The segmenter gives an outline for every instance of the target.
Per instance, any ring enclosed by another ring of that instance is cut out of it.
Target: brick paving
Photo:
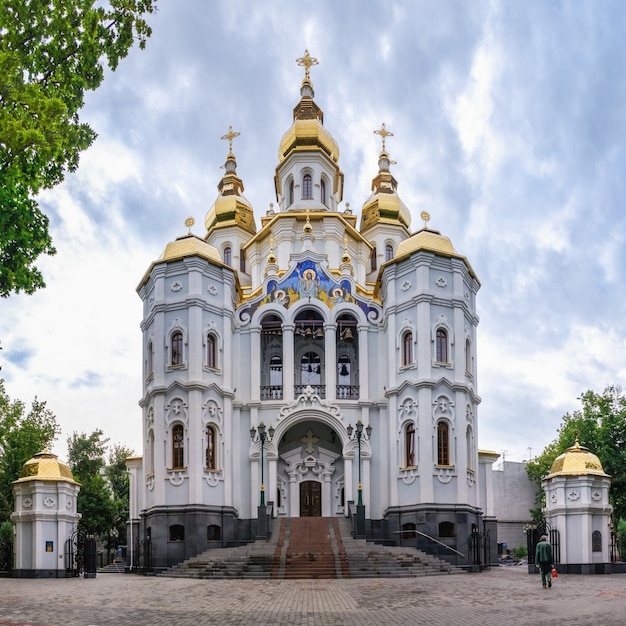
[[[94,579],[0,579],[0,626],[169,626],[246,625],[309,626],[386,625],[487,626],[540,624],[544,626],[589,625],[617,626],[626,623],[626,574],[599,576],[560,575],[551,589],[543,590],[538,575],[528,575],[522,567],[500,567],[478,574],[395,579],[250,581],[242,580],[199,580],[149,577],[117,574],[100,574]]]

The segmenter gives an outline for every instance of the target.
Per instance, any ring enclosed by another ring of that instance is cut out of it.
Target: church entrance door
[[[321,483],[314,481],[305,481],[300,484],[300,517],[321,517]]]

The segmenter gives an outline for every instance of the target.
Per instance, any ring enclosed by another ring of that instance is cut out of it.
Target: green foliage
[[[65,0],[53,3],[40,0],[0,0],[0,297],[23,291],[29,294],[45,285],[41,273],[33,264],[40,254],[54,254],[46,217],[41,213],[34,198],[41,189],[51,188],[62,181],[66,172],[73,172],[78,166],[80,153],[91,145],[97,134],[79,118],[86,91],[97,89],[103,81],[105,64],[114,71],[136,40],[143,49],[152,31],[144,18],[156,8],[156,0]]]
[[[13,541],[13,523],[8,520],[0,523],[0,544]]]
[[[527,558],[528,554],[527,546],[523,545],[519,545],[514,549],[513,554],[515,558],[520,559]]]
[[[574,445],[578,434],[579,444],[598,456],[605,472],[611,476],[610,500],[614,508],[614,519],[626,518],[626,399],[619,387],[609,386],[600,394],[587,390],[580,398],[582,408],[564,416],[556,439],[550,443],[538,457],[527,463],[527,475],[540,486],[541,479],[548,474],[554,460],[568,448]]]
[[[115,523],[114,527],[117,532],[119,545],[126,544],[126,522],[129,518],[129,478],[125,462],[127,458],[134,455],[134,451],[122,445],[115,444],[109,453],[106,475],[113,493],[113,499],[115,510]]]
[[[108,538],[112,530],[117,531],[119,544],[126,543],[126,521],[128,517],[128,506],[129,486],[125,463],[126,458],[133,455],[133,451],[121,445],[114,445],[108,453],[108,465],[106,461],[108,445],[108,439],[103,438],[103,432],[98,429],[89,435],[75,432],[68,439],[68,462],[76,480],[81,483],[81,490],[78,495],[77,508],[82,517],[80,523],[81,528],[88,533]]]
[[[27,460],[53,442],[60,432],[55,416],[46,406],[46,402],[39,402],[36,397],[27,413],[25,404],[19,400],[11,401],[5,390],[4,381],[0,378],[0,520],[8,519],[13,510],[12,482],[18,479],[22,467]]]

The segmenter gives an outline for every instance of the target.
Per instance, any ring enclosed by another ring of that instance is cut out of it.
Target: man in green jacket
[[[542,584],[543,588],[551,587],[551,571],[553,563],[553,558],[552,547],[546,535],[542,535],[539,542],[536,547],[535,556],[535,563],[540,568]]]

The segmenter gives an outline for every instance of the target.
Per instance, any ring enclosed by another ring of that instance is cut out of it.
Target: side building
[[[411,213],[398,195],[385,140],[392,134],[382,126],[378,170],[358,219],[343,202],[344,177],[339,165],[339,147],[323,123],[323,112],[316,103],[309,69],[316,63],[308,53],[298,61],[306,69],[291,125],[280,141],[274,180],[277,203],[256,224],[251,204],[244,196],[232,144],[238,133],[225,134],[229,147],[217,198],[207,213],[202,238],[189,232],[167,245],[162,255],[149,266],[137,289],[143,303],[143,394],[141,400],[144,456],[131,460],[135,542],[150,542],[155,568],[169,566],[213,546],[232,545],[266,535],[270,518],[310,516],[347,516],[358,536],[435,551],[456,563],[467,563],[470,539],[489,530],[495,551],[495,517],[484,509],[487,470],[479,468],[476,363],[476,298],[480,283],[467,258],[456,252],[449,238],[428,227],[429,214],[422,212],[423,227],[411,233]]]

